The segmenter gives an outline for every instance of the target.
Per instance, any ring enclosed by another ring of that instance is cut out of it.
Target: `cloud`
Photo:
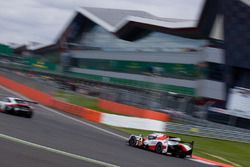
[[[0,16],[0,40],[4,42],[4,43],[8,42],[27,43],[30,41],[38,41],[44,43],[50,42],[54,40],[56,36],[62,29],[65,25],[67,19],[68,21],[71,16],[72,18],[73,11],[63,9],[59,8],[50,7],[41,5],[41,3],[37,1],[31,0],[25,0],[20,3],[20,1],[11,0],[10,4],[17,4],[13,6],[5,2],[1,5]]]
[[[137,1],[131,0],[110,0],[54,0],[53,1],[49,0],[9,0],[1,2],[0,8],[0,42],[6,43],[10,42],[25,43],[29,43],[29,41],[36,41],[44,43],[52,43],[62,31],[65,26],[66,26],[73,15],[76,8],[83,6],[126,9],[137,10],[144,10],[161,17],[174,17],[190,19],[196,18],[200,10],[194,10],[195,6],[200,6],[204,0],[183,0],[141,0]]]

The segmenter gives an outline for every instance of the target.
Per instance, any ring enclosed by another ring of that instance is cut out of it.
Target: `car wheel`
[[[180,158],[185,158],[186,156],[186,154],[184,153],[182,153],[177,156]]]
[[[162,143],[157,143],[156,148],[155,152],[156,150],[156,153],[161,154],[162,152]]]
[[[5,114],[6,113],[11,113],[11,108],[9,106],[5,106],[3,110]]]
[[[172,156],[179,158],[185,158],[186,157],[186,153],[182,152],[184,151],[179,150],[179,151],[173,153]]]
[[[128,142],[130,146],[136,146],[136,138],[137,137],[133,136],[129,139],[129,142]]]
[[[5,107],[2,111],[4,113],[8,113]]]
[[[26,113],[25,116],[27,118],[32,118],[33,114],[32,112],[30,113]]]

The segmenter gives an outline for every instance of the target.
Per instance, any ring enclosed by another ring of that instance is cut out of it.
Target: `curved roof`
[[[83,7],[78,10],[78,14],[79,13],[90,20],[116,35],[120,38],[132,41],[137,39],[136,34],[141,33],[143,36],[143,32],[152,31],[158,31],[186,37],[191,38],[205,38],[209,37],[213,22],[215,18],[217,11],[217,0],[205,0],[203,8],[201,14],[198,20],[190,20],[170,18],[166,18],[158,17],[144,11],[135,10],[113,9],[97,8],[87,7]]]
[[[55,45],[62,46],[67,40],[68,33],[75,34],[80,33],[81,29],[85,26],[87,26],[86,21],[89,23],[94,23],[100,25],[108,31],[114,34],[119,38],[130,41],[133,41],[138,39],[150,32],[155,31],[181,36],[189,38],[209,38],[210,33],[217,13],[218,0],[206,0],[203,6],[201,14],[198,20],[190,20],[158,17],[144,11],[135,10],[113,9],[101,8],[85,7],[79,8],[75,16],[69,25],[59,37]],[[79,26],[77,30],[74,28],[76,21]],[[72,31],[80,31],[76,33],[72,33]]]
[[[80,13],[89,18],[89,19],[102,26],[111,32],[116,32],[121,28],[125,26],[130,22],[145,23],[143,24],[155,25],[168,28],[177,28],[192,27],[196,26],[197,22],[198,21],[192,20],[177,19],[171,18],[166,18],[158,17],[144,11],[133,10],[115,9],[99,8],[83,7],[79,9]]]
[[[93,8],[87,7],[82,7],[77,11],[82,15],[97,24],[101,26],[110,32],[115,34],[120,38],[131,41],[135,40],[141,36],[137,34],[143,34],[148,31],[160,31],[164,32],[166,31],[169,33],[174,33],[176,30],[186,32],[184,31],[189,31],[196,28],[198,24],[198,20],[190,20],[180,19],[166,18],[158,17],[144,11],[117,9]],[[192,37],[194,36],[189,36]]]

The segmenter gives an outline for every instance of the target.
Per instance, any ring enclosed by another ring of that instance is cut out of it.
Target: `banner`
[[[226,108],[227,108],[228,112],[232,113],[230,114],[232,115],[239,116],[241,117],[250,119],[250,89],[248,89],[240,87],[236,87],[232,89],[231,88],[230,92]]]
[[[226,104],[226,109],[224,109],[216,107],[209,107],[209,111],[217,112],[220,113],[234,116],[243,118],[250,119],[250,89],[248,89],[240,87],[236,87],[232,89],[231,88],[230,93],[228,99],[227,106]]]

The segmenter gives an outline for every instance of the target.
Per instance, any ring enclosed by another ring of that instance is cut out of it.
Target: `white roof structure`
[[[219,28],[214,28],[213,27],[214,19],[216,13],[214,10],[217,4],[217,0],[205,0],[199,16],[197,20],[193,20],[172,18],[165,18],[156,16],[144,11],[137,10],[115,9],[102,8],[86,7],[82,7],[77,10],[76,14],[68,25],[61,34],[54,45],[49,46],[48,48],[43,47],[36,50],[40,52],[49,48],[56,47],[64,47],[63,44],[72,42],[73,38],[77,38],[77,34],[81,34],[82,29],[86,26],[86,20],[81,22],[77,19],[86,19],[93,23],[98,25],[102,27],[108,31],[116,35],[118,38],[129,41],[134,41],[144,36],[153,31],[171,34],[180,36],[188,38],[203,39],[208,38],[211,36],[216,36],[220,35],[221,31],[216,30]],[[214,31],[211,33],[212,27]]]
[[[158,17],[144,11],[134,10],[115,9],[97,8],[87,7],[83,7],[78,10],[79,14],[80,13],[91,20],[97,24],[98,24],[105,28],[109,31],[111,32],[115,32],[119,30],[120,28],[124,27],[130,22],[142,23],[145,24],[168,28],[185,28],[195,27],[197,24],[197,20],[188,20],[182,19],[166,18]]]

